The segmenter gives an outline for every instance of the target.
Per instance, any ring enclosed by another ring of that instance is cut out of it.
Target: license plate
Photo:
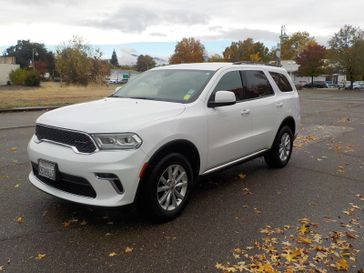
[[[56,179],[56,163],[51,162],[40,159],[38,165],[38,174],[41,176],[55,181]]]

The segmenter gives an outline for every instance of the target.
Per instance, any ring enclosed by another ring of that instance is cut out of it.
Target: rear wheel
[[[264,157],[266,162],[269,167],[276,168],[280,168],[285,167],[288,163],[290,159],[292,153],[293,143],[293,134],[291,129],[287,126],[283,126],[279,131],[274,142],[272,147],[267,153]]]
[[[172,153],[162,158],[153,168],[141,187],[141,195],[138,200],[138,206],[145,215],[153,219],[161,221],[166,221],[177,217],[182,211],[186,205],[190,196],[191,191],[194,180],[193,171],[191,165],[186,157],[178,153]]]

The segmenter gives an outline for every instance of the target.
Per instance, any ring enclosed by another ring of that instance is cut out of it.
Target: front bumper
[[[126,205],[133,203],[135,198],[139,182],[139,174],[143,165],[149,159],[142,149],[132,150],[124,150],[102,151],[87,155],[81,154],[77,154],[70,148],[48,142],[35,143],[33,137],[30,141],[28,147],[28,153],[31,162],[37,164],[40,158],[41,159],[56,163],[58,168],[59,172],[87,180],[96,193],[96,197],[91,197],[68,192],[52,186],[50,184],[40,180],[32,170],[29,176],[29,180],[34,186],[47,193],[66,200],[84,204],[109,207],[114,207]],[[113,174],[118,177],[122,184],[123,192],[118,192],[114,185],[107,180],[99,178],[95,173],[102,173]],[[57,182],[62,183],[62,181],[57,181]]]

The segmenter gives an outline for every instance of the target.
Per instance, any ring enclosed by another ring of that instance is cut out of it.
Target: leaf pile
[[[349,271],[352,267],[357,272],[363,272],[362,269],[356,269],[357,254],[361,251],[355,248],[354,244],[356,239],[361,239],[359,233],[359,229],[363,228],[357,216],[345,222],[340,222],[337,230],[328,232],[324,235],[319,232],[319,225],[313,222],[308,218],[304,218],[300,219],[295,227],[287,225],[280,227],[274,228],[268,225],[259,231],[264,236],[252,245],[244,248],[235,248],[233,251],[234,262],[230,263],[216,263],[215,268],[223,272],[253,272],[274,273],[313,272],[322,273],[337,271]],[[349,207],[343,211],[347,218],[353,217],[353,215],[363,208],[351,203]],[[364,202],[364,196],[358,194],[356,197],[360,200]],[[322,228],[327,231],[327,226]]]

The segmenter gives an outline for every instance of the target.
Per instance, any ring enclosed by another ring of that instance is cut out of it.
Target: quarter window
[[[214,90],[213,94],[214,94],[218,91],[230,91],[235,93],[236,99],[238,101],[243,99],[243,88],[242,84],[241,77],[238,71],[233,71],[225,74],[220,80]]]
[[[274,93],[273,89],[263,71],[247,70],[243,70],[245,71],[241,71],[242,79],[243,77],[244,87],[244,99],[249,99],[268,96],[274,94]]]
[[[274,72],[270,72],[270,74],[277,85],[281,92],[289,92],[293,91],[293,89],[289,81],[286,76],[280,73]]]

